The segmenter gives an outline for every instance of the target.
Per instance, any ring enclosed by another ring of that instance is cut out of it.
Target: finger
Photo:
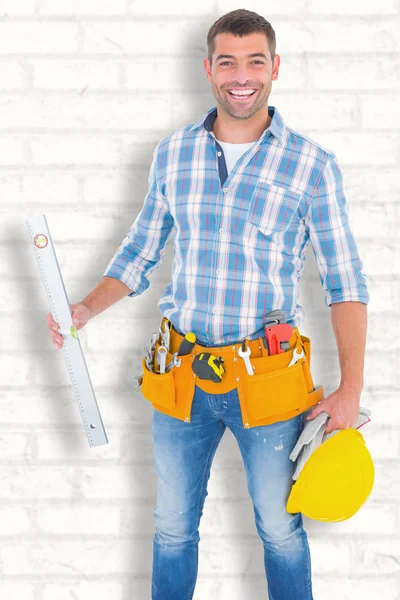
[[[56,336],[52,336],[52,340],[54,344],[58,347],[61,347],[63,343],[63,339],[62,336],[58,335]]]
[[[311,411],[307,416],[306,419],[308,420],[312,420],[320,414],[325,409],[318,407],[317,407]]]

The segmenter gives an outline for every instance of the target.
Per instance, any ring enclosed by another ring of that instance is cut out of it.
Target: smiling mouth
[[[257,89],[253,92],[249,94],[240,94],[235,95],[232,91],[228,90],[227,91],[227,92],[233,99],[238,100],[243,102],[252,97],[255,96],[258,91]]]

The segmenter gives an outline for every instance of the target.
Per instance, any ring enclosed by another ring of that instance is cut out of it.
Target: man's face
[[[245,119],[249,118],[266,105],[271,91],[272,81],[277,79],[280,61],[279,55],[275,55],[273,64],[270,56],[267,38],[263,32],[258,32],[241,37],[228,33],[218,34],[215,39],[215,49],[211,66],[208,57],[204,58],[204,66],[206,70],[208,80],[211,84],[212,91],[219,105],[227,114],[236,119]],[[238,90],[244,92],[255,90],[253,94],[237,97],[231,93]],[[248,56],[257,52],[258,56]]]

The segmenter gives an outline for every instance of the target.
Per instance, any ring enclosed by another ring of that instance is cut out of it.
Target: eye
[[[232,64],[228,61],[224,61],[226,62],[220,63],[221,66],[227,64]]]

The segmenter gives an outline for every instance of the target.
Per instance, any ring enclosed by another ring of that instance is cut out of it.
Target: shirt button
[[[217,153],[218,156],[221,156],[222,154],[219,150]]]
[[[217,312],[217,309],[214,308],[212,311],[214,314]]]
[[[225,194],[228,192],[228,188],[224,188],[223,191],[224,195]]]
[[[219,231],[219,233],[223,233],[223,228],[220,228]]]
[[[219,270],[221,269],[217,269],[216,272],[218,274],[220,274],[221,271]]]

